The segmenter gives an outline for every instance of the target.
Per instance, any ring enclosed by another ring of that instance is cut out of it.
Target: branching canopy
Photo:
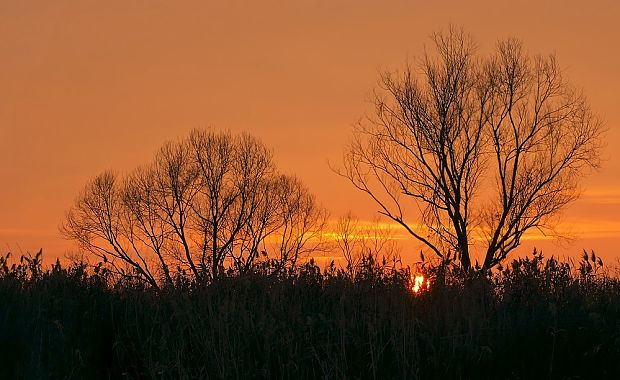
[[[320,244],[320,232],[326,220],[326,212],[317,203],[314,197],[298,179],[278,173],[272,161],[271,154],[258,140],[246,134],[235,136],[230,134],[196,130],[185,140],[166,144],[157,154],[152,164],[137,169],[129,175],[121,178],[111,172],[105,172],[88,183],[67,214],[61,229],[64,236],[77,242],[83,249],[100,257],[117,273],[156,285],[173,282],[173,270],[189,271],[198,282],[209,281],[227,269],[242,273],[252,270],[258,262],[267,260],[275,272],[295,264],[299,255]]]
[[[509,252],[518,246],[524,233],[531,229],[551,228],[552,217],[578,196],[579,181],[585,170],[599,166],[602,121],[592,112],[584,95],[567,82],[554,57],[529,56],[518,41],[512,39],[498,43],[495,53],[488,57],[479,57],[472,39],[461,30],[451,29],[447,32],[433,35],[435,55],[426,54],[416,69],[408,64],[402,72],[383,74],[373,100],[374,113],[356,126],[353,141],[344,156],[344,169],[340,171],[355,187],[369,195],[379,207],[380,212],[403,226],[408,232],[444,260],[457,259],[464,268],[472,267],[471,248],[474,241],[486,241],[483,268],[490,268],[504,259]],[[420,223],[412,224],[411,205],[415,205]]]

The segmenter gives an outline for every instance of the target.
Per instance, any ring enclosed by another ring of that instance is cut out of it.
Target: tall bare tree
[[[109,172],[103,173],[88,184],[67,214],[61,230],[66,237],[79,243],[82,248],[101,257],[118,274],[135,278],[156,286],[162,283],[173,283],[173,270],[178,268],[188,271],[199,282],[206,282],[219,276],[226,267],[243,273],[252,270],[259,259],[274,260],[276,269],[295,263],[297,256],[313,245],[313,238],[321,237],[318,232],[327,216],[304,185],[296,179],[278,173],[268,150],[256,139],[246,134],[236,136],[231,134],[195,130],[187,139],[166,144],[157,154],[153,163],[138,169],[121,179]]]
[[[373,100],[374,113],[356,126],[353,141],[345,154],[342,174],[358,189],[368,194],[378,205],[382,214],[397,222],[438,256],[448,261],[456,258],[464,268],[472,268],[471,249],[475,241],[486,240],[483,268],[490,268],[504,259],[509,252],[518,246],[524,233],[531,229],[549,229],[552,225],[553,217],[578,196],[578,182],[585,170],[599,166],[602,123],[592,111],[584,96],[567,82],[554,57],[528,56],[517,40],[499,41],[495,53],[488,57],[478,57],[473,40],[461,30],[451,28],[446,32],[432,35],[436,54],[426,54],[416,69],[408,64],[402,72],[383,74]],[[411,222],[417,217],[420,223]]]

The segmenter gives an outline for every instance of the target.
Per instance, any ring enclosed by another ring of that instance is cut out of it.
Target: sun
[[[423,276],[424,275],[417,275],[411,274],[410,277],[409,287],[412,292],[416,294],[418,294],[423,291],[428,289],[430,286],[430,281]]]

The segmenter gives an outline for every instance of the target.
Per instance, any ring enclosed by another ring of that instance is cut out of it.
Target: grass
[[[54,379],[71,378],[183,379],[292,378],[364,379],[469,378],[617,378],[620,374],[620,281],[600,273],[596,258],[587,257],[575,268],[537,254],[531,258],[516,260],[490,276],[459,275],[455,270],[444,273],[444,286],[436,281],[429,290],[415,296],[408,289],[409,271],[362,270],[355,280],[333,267],[321,270],[313,262],[275,278],[259,273],[243,276],[229,276],[207,286],[196,287],[187,279],[179,279],[177,286],[157,292],[142,285],[112,277],[100,267],[94,271],[79,263],[64,268],[59,264],[43,271],[39,256],[10,264],[10,257],[0,258],[0,378]]]

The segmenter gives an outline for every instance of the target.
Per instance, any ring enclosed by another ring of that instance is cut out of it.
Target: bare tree
[[[337,220],[335,231],[335,236],[336,250],[342,254],[346,264],[346,272],[352,279],[356,278],[365,265],[372,265],[376,268],[370,268],[378,272],[382,272],[386,269],[394,269],[400,260],[397,244],[393,237],[392,230],[388,228],[382,228],[377,219],[369,224],[364,224],[350,213]]]
[[[305,187],[296,179],[278,174],[268,150],[256,139],[246,134],[235,136],[228,133],[216,133],[209,131],[193,131],[186,140],[166,144],[157,154],[152,164],[142,167],[120,180],[114,174],[106,172],[88,184],[67,215],[61,229],[65,236],[79,243],[82,248],[100,257],[122,276],[130,276],[155,286],[162,283],[173,283],[172,269],[188,270],[198,282],[206,282],[219,276],[226,267],[242,272],[250,271],[259,260],[259,250],[263,251],[265,259],[275,260],[282,268],[288,263],[294,264],[298,255],[313,246],[311,240],[317,237],[325,219],[325,213]]]
[[[344,168],[341,172],[355,187],[369,195],[379,207],[382,214],[397,222],[438,256],[447,261],[455,259],[465,268],[472,267],[471,250],[474,241],[483,240],[487,242],[482,268],[490,268],[504,259],[509,252],[518,246],[524,233],[533,228],[546,230],[552,226],[552,217],[578,196],[578,180],[586,168],[598,167],[602,123],[591,110],[584,96],[566,81],[554,57],[529,57],[517,40],[498,42],[496,53],[487,58],[478,57],[473,40],[461,30],[450,28],[448,32],[432,35],[436,55],[426,54],[416,69],[407,64],[403,72],[383,74],[374,98],[375,113],[356,126],[354,139],[344,158]],[[420,223],[412,223],[412,214],[420,219]]]
[[[277,271],[287,266],[295,266],[300,255],[323,250],[325,246],[322,236],[328,217],[326,210],[319,206],[315,198],[298,178],[281,175],[275,179],[275,192],[273,196],[277,201],[277,208],[279,215],[276,220],[280,223],[274,234],[277,246],[275,250],[278,255],[275,259]]]

